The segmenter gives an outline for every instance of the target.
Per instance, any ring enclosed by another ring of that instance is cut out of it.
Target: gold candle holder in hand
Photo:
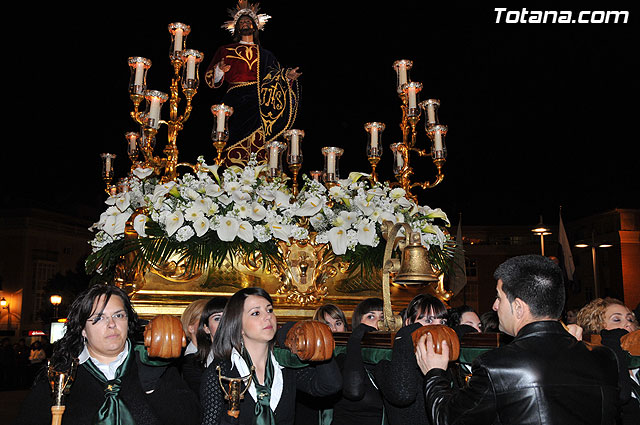
[[[52,416],[52,425],[60,425],[65,408],[63,401],[65,395],[69,393],[72,384],[75,377],[75,373],[77,369],[78,363],[77,358],[72,364],[70,370],[67,372],[61,372],[54,370],[52,366],[49,364],[47,372],[50,385],[54,399],[54,403],[51,408]]]
[[[221,387],[225,395],[225,399],[229,401],[229,408],[226,413],[234,418],[238,418],[240,410],[239,402],[243,399],[246,392],[250,387],[255,367],[251,366],[250,374],[246,376],[238,378],[233,378],[222,376],[220,366],[217,367],[219,382]],[[243,382],[245,386],[243,390],[242,388]],[[227,386],[222,382],[227,382]]]

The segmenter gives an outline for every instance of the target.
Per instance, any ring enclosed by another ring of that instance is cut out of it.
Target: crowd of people
[[[245,288],[228,297],[215,297],[195,301],[186,308],[180,319],[189,343],[178,360],[157,362],[147,356],[141,341],[141,322],[124,292],[113,285],[94,285],[77,298],[71,307],[65,333],[47,360],[57,370],[69,370],[74,360],[78,364],[71,390],[65,397],[63,424],[87,423],[134,424],[350,425],[365,424],[398,425],[405,424],[430,425],[456,423],[632,424],[640,419],[638,369],[630,367],[630,355],[621,348],[620,338],[639,329],[636,317],[619,299],[595,299],[575,313],[575,323],[564,323],[564,286],[561,271],[555,263],[544,257],[532,255],[510,258],[495,271],[497,297],[490,312],[479,314],[467,305],[449,309],[439,298],[429,294],[416,295],[400,313],[402,321],[391,349],[381,350],[362,346],[366,334],[376,332],[383,317],[383,301],[378,298],[363,299],[352,312],[350,323],[340,307],[327,303],[316,310],[312,319],[326,324],[333,333],[346,333],[346,346],[337,347],[329,360],[292,364],[279,355],[292,323],[277,324],[272,297],[262,288]],[[412,339],[415,331],[434,325],[451,327],[459,338],[471,332],[501,332],[513,337],[510,343],[477,355],[471,364],[451,361],[447,342],[436,344],[431,333],[424,334],[417,343]],[[50,424],[52,395],[42,358],[15,424]],[[239,401],[239,411],[233,415],[222,379],[244,378],[245,395]],[[600,344],[584,343],[592,335],[600,336]],[[36,360],[38,346],[28,353]]]

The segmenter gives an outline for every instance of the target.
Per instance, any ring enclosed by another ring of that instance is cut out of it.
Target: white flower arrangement
[[[442,228],[435,221],[439,218],[446,227],[450,225],[446,214],[441,210],[418,205],[413,201],[407,198],[405,190],[401,188],[391,188],[388,183],[378,183],[372,184],[367,174],[352,172],[347,179],[342,180],[328,190],[320,183],[303,176],[305,184],[296,201],[297,205],[296,212],[300,215],[307,215],[313,230],[317,232],[316,241],[322,243],[329,242],[335,255],[342,255],[360,245],[374,247],[378,246],[382,238],[381,224],[386,219],[393,223],[406,222],[413,230],[421,233],[423,245],[428,248],[435,245],[443,248],[448,238]]]
[[[245,168],[234,166],[227,168],[219,175],[219,167],[206,164],[200,156],[195,174],[186,174],[176,180],[163,183],[154,175],[151,169],[136,169],[128,180],[129,190],[106,199],[107,208],[91,229],[97,232],[90,243],[94,253],[106,246],[124,237],[126,223],[134,213],[133,228],[141,238],[149,237],[150,224],[160,229],[163,237],[176,242],[185,242],[214,232],[221,242],[263,242],[274,240],[291,241],[308,239],[310,230],[316,232],[316,242],[329,243],[335,255],[343,255],[359,246],[376,247],[382,242],[381,224],[385,220],[408,223],[414,231],[420,231],[424,247],[436,246],[443,248],[448,238],[441,225],[450,226],[446,214],[440,210],[418,205],[408,197],[402,188],[391,188],[388,183],[372,183],[364,173],[353,173],[328,190],[324,185],[303,175],[303,188],[295,199],[282,179],[268,180],[265,176],[265,165],[259,165],[253,156]],[[303,217],[308,219],[309,226],[303,225]]]

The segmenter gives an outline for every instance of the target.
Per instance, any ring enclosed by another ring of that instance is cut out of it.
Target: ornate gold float
[[[341,180],[338,165],[343,148],[323,147],[324,170],[301,174],[304,131],[290,128],[261,164],[253,158],[243,167],[224,167],[229,120],[233,118],[233,109],[226,105],[212,105],[213,123],[212,140],[216,153],[208,165],[203,155],[193,164],[178,161],[177,138],[192,112],[192,100],[198,91],[198,67],[204,55],[185,46],[191,27],[181,23],[170,23],[172,75],[170,94],[148,89],[146,82],[151,60],[137,56],[129,59],[131,74],[129,90],[134,109],[130,114],[140,131],[126,133],[127,152],[131,161],[130,174],[113,185],[115,153],[102,153],[108,207],[94,227],[93,251],[85,266],[98,279],[116,284],[128,291],[141,317],[181,313],[185,306],[197,298],[230,294],[246,286],[261,286],[276,299],[276,313],[284,319],[308,318],[319,305],[333,302],[349,314],[363,298],[382,297],[388,320],[419,292],[430,291],[447,302],[451,295],[444,286],[445,274],[455,244],[447,232],[448,218],[441,210],[418,205],[414,188],[429,189],[443,182],[446,151],[444,140],[448,129],[437,121],[438,100],[418,101],[423,85],[408,78],[412,63],[409,59],[394,62],[402,114],[402,141],[392,144],[396,182],[379,182],[375,169],[383,152],[381,138],[385,123],[365,123],[368,158],[372,168],[371,174],[353,173]],[[411,155],[431,157],[437,172],[434,182],[412,182]],[[168,139],[161,156],[156,153],[156,139],[160,125],[168,126]],[[428,149],[417,148],[418,124],[424,111],[425,133],[430,143]],[[414,270],[419,265],[426,279],[406,280],[407,267]],[[162,105],[168,101],[170,108],[169,119],[161,120]],[[187,102],[182,115],[178,109],[181,91]],[[285,152],[291,178],[285,174],[281,152]],[[419,251],[414,260],[398,258],[398,251],[403,257]],[[178,167],[187,168],[187,173],[179,174]],[[390,321],[384,326],[395,329]]]

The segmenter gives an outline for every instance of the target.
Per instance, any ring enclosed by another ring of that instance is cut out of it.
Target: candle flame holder
[[[294,197],[297,197],[299,191],[298,180],[298,175],[302,165],[303,159],[301,145],[305,135],[304,130],[295,129],[288,130],[283,134],[287,143],[287,161],[289,169],[293,176],[292,191]]]
[[[436,99],[430,99],[420,102],[419,94],[423,89],[422,83],[410,81],[409,72],[413,64],[410,60],[399,60],[394,62],[393,66],[397,74],[397,89],[401,104],[402,118],[400,126],[402,133],[402,142],[390,145],[394,156],[394,173],[396,180],[392,185],[402,187],[405,191],[407,196],[417,202],[417,196],[411,192],[415,188],[428,189],[433,188],[442,182],[444,178],[443,166],[446,161],[446,147],[444,143],[447,128],[439,123],[438,111],[440,106],[440,101]],[[436,169],[436,178],[432,181],[412,182],[411,178],[414,173],[410,163],[412,153],[422,157],[431,157]],[[418,148],[418,132],[417,127],[423,111],[425,116],[425,132],[430,142],[429,149]]]
[[[210,107],[214,118],[214,123],[211,138],[215,147],[217,152],[217,156],[215,161],[217,165],[222,165],[223,160],[222,156],[229,138],[228,122],[228,118],[232,115],[234,111],[232,107],[224,104],[217,104]]]
[[[383,150],[382,149],[382,134],[386,127],[384,123],[378,122],[369,122],[364,125],[364,128],[368,135],[367,142],[367,157],[372,169],[371,175],[371,179],[374,183],[378,181],[376,170],[377,165],[381,158]]]

